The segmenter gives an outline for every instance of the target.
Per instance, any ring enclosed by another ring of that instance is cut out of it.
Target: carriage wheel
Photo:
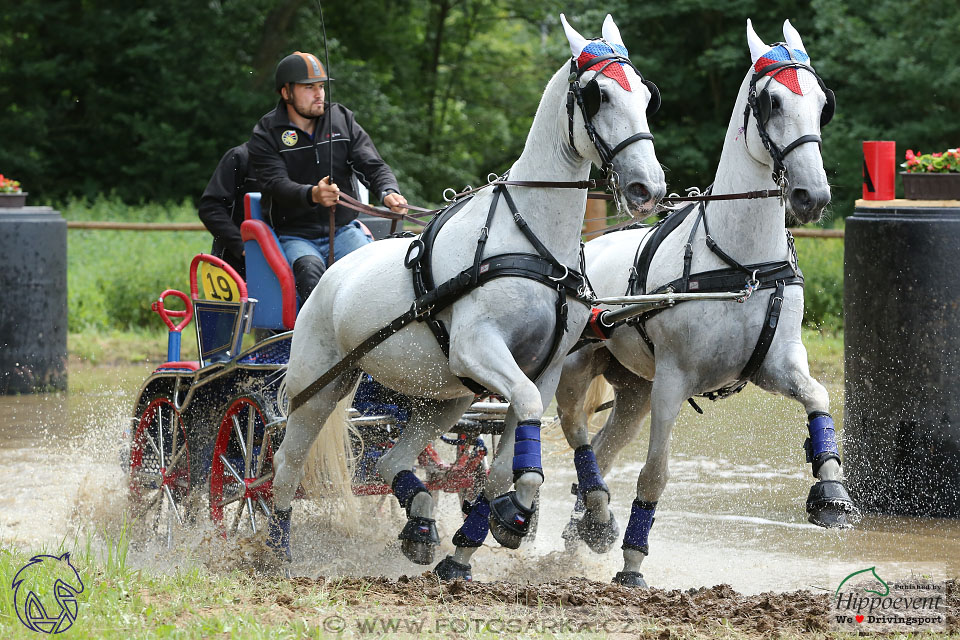
[[[185,515],[184,502],[190,490],[190,458],[185,428],[181,415],[169,398],[159,397],[150,401],[141,416],[131,442],[129,488],[128,496],[132,516],[151,535],[165,535],[169,547],[172,543],[172,532],[175,525],[183,525]]]
[[[270,416],[264,409],[264,402],[255,396],[243,395],[231,402],[221,419],[214,447],[210,479],[210,517],[227,536],[243,533],[255,533],[265,528],[271,513],[274,450],[279,443],[279,430],[284,424],[283,420],[270,420]]]

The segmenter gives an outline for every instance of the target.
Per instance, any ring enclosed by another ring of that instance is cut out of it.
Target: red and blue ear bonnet
[[[782,42],[771,45],[765,44],[753,29],[752,21],[747,19],[747,36],[754,72],[759,73],[769,66],[779,63],[800,63],[796,66],[774,68],[765,73],[797,95],[805,95],[820,83],[810,65],[810,58],[799,34],[787,19],[784,23],[783,32],[786,43]]]
[[[577,58],[577,66],[583,68],[591,59],[613,54],[629,58],[627,48],[621,44],[611,44],[603,40],[590,40],[586,45]],[[602,70],[602,74],[616,81],[624,90],[631,91],[630,83],[623,69],[623,63],[617,62],[610,64],[608,60],[603,60],[585,70],[598,71]]]
[[[758,58],[754,65],[754,71],[759,72],[766,67],[772,64],[793,60],[809,64],[809,56],[803,51],[795,49],[789,49],[787,45],[778,44]],[[793,68],[786,69],[769,71],[766,75],[773,76],[775,80],[782,84],[796,94],[801,95],[816,83],[805,78],[802,82],[797,69]]]

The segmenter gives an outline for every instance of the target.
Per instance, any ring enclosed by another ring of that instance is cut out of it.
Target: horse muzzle
[[[786,200],[787,212],[795,217],[800,223],[804,224],[819,221],[824,209],[831,201],[831,196],[829,188],[817,189],[809,189],[798,187],[789,189]]]
[[[658,183],[635,181],[627,185],[623,191],[629,210],[634,214],[650,214],[655,207],[666,194],[666,184],[662,181]]]

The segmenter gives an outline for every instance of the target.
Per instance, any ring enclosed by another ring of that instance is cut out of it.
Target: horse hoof
[[[430,564],[434,561],[435,549],[440,543],[434,519],[415,516],[409,518],[405,526],[397,538],[401,540],[401,550],[405,557],[417,564],[425,565]]]
[[[818,526],[826,528],[837,528],[841,529],[852,528],[854,522],[857,518],[857,511],[846,489],[840,481],[830,480],[821,480],[811,487],[807,500],[808,521]]]
[[[613,583],[628,587],[641,588],[647,588],[648,586],[640,572],[632,571],[619,571],[612,580]]]
[[[511,549],[518,549],[523,538],[529,531],[531,517],[535,511],[535,504],[533,509],[528,509],[517,501],[515,490],[494,499],[490,504],[491,511],[488,519],[490,531],[501,546]]]
[[[466,581],[472,581],[471,565],[457,562],[452,557],[448,555],[434,568],[433,573],[440,579],[446,581],[452,581],[458,579],[462,579]]]
[[[601,522],[595,519],[591,512],[587,511],[584,515],[575,525],[577,534],[595,553],[602,554],[607,553],[618,540],[620,534],[618,525],[613,513],[609,511],[609,521]]]

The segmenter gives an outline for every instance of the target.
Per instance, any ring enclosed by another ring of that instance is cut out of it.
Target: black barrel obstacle
[[[846,223],[844,284],[846,404],[844,414],[844,465],[855,502],[866,511],[906,515],[960,517],[960,201],[955,207],[897,200],[867,203],[862,200]]]
[[[0,208],[0,393],[4,394],[66,389],[67,285],[67,225],[59,213],[48,207],[24,207],[20,208]]]

